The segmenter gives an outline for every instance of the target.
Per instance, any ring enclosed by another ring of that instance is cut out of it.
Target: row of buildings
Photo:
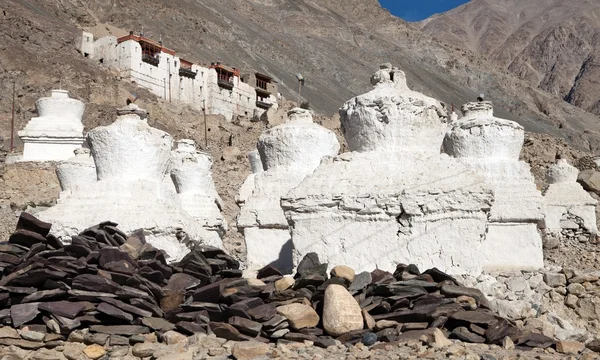
[[[278,95],[276,82],[270,76],[259,73],[241,74],[240,69],[216,62],[207,67],[196,64],[177,56],[175,52],[158,42],[132,32],[123,37],[107,36],[94,40],[93,34],[83,31],[78,50],[85,56],[96,60],[103,65],[120,69],[124,75],[142,87],[146,88],[156,95],[170,101],[178,101],[189,104],[200,110],[205,110],[207,114],[220,114],[230,121],[238,115],[249,117],[260,116],[266,111],[278,107]]]

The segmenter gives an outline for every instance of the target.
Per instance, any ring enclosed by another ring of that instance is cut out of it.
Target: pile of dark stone
[[[312,340],[317,346],[326,347],[340,341],[346,344],[403,341],[409,339],[421,339],[440,331],[450,338],[476,343],[501,344],[509,339],[519,346],[544,348],[555,345],[553,340],[540,334],[523,333],[512,323],[492,313],[486,300],[480,291],[462,286],[452,277],[434,268],[423,272],[414,265],[399,265],[393,274],[380,270],[347,276],[332,270],[333,277],[327,275],[328,264],[320,264],[317,254],[309,254],[300,263],[294,278],[284,277],[275,267],[267,266],[259,271],[256,279],[244,279],[238,262],[220,249],[203,246],[196,247],[179,262],[168,264],[164,253],[145,242],[142,232],[125,235],[111,222],[104,222],[72,237],[70,244],[64,245],[48,232],[51,226],[24,212],[8,242],[0,243],[0,321],[7,326],[56,335],[46,337],[46,348],[77,329],[88,329],[91,335],[110,336],[110,345],[121,345],[144,341],[144,334],[155,333],[159,337],[172,330],[185,334],[212,333],[220,337],[237,341],[253,340],[263,342]],[[324,330],[323,322],[324,292],[331,285],[341,285],[354,297],[360,306],[364,321],[364,328],[333,337]],[[0,345],[34,346],[28,340],[0,337]]]

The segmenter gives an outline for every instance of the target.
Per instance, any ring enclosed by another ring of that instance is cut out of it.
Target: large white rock
[[[326,288],[323,303],[323,315],[322,319],[323,327],[328,334],[334,336],[339,336],[352,331],[363,329],[363,318],[360,305],[348,291],[342,285],[332,284]]]
[[[18,134],[24,145],[23,154],[19,161],[53,161],[66,160],[72,157],[74,150],[82,146],[84,142],[82,118],[85,108],[84,102],[70,98],[67,90],[51,90],[51,97],[44,97],[36,101],[37,117],[32,118]]]
[[[247,270],[252,271],[257,270],[268,264],[272,264],[285,272],[289,272],[293,269],[291,239],[288,222],[280,206],[280,198],[297,185],[318,166],[323,157],[336,155],[339,150],[339,144],[334,133],[313,122],[311,113],[307,110],[296,108],[288,112],[288,121],[281,125],[267,130],[260,136],[257,146],[264,171],[260,171],[260,167],[254,166],[257,173],[252,174],[242,187],[238,199],[244,202],[237,220],[237,227],[243,231],[247,249]],[[256,161],[256,156],[252,155],[251,161]]]
[[[172,137],[165,132],[151,127],[139,116],[144,112],[133,104],[118,112],[119,116],[113,124],[96,128],[88,132],[88,140],[97,169],[98,181],[83,189],[79,189],[53,207],[38,213],[39,218],[52,223],[51,232],[67,243],[70,237],[93,225],[109,220],[118,223],[120,229],[127,233],[143,228],[148,242],[158,248],[166,251],[170,261],[177,261],[189,252],[188,244],[197,242],[222,248],[220,240],[214,237],[180,206],[176,193],[166,189],[163,183],[171,158]]]
[[[196,146],[193,140],[185,139],[177,141],[177,147],[172,153],[171,158],[170,173],[177,192],[180,203],[184,210],[209,231],[213,232],[216,237],[220,240],[227,230],[227,224],[220,210],[221,199],[217,192],[212,176],[212,158],[210,154],[197,151]]]
[[[447,113],[438,101],[408,89],[403,72],[390,67],[384,67],[373,76],[374,89],[345,103],[340,111],[342,127],[351,152],[323,160],[320,166],[299,185],[282,198],[282,205],[292,227],[292,237],[296,262],[309,252],[317,252],[321,260],[330,264],[346,264],[358,272],[379,269],[393,270],[398,262],[416,263],[424,267],[436,267],[451,273],[480,272],[486,259],[481,259],[482,244],[493,196],[481,177],[453,158],[440,153],[443,138],[447,128]]]
[[[528,164],[518,160],[524,138],[524,128],[515,122],[493,117],[493,107],[491,102],[476,102],[463,105],[464,118],[452,123],[445,137],[443,147],[446,153],[456,158],[468,168],[480,175],[488,186],[494,191],[494,202],[490,214],[487,234],[483,240],[482,255],[483,265],[486,270],[534,269],[543,267],[543,257],[541,236],[538,226],[544,219],[544,200],[536,186]],[[507,251],[502,249],[515,249],[515,251]]]
[[[596,209],[597,201],[590,196],[577,181],[579,170],[567,163],[566,159],[559,159],[556,164],[549,168],[547,175],[548,187],[544,194],[546,202],[545,227],[547,233],[556,235],[560,233],[562,229],[561,224],[561,219],[573,217],[579,219],[585,230],[591,234],[598,234],[596,219]]]

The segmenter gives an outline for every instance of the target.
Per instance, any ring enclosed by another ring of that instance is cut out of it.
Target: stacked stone
[[[258,271],[258,279],[242,279],[238,262],[216,247],[197,247],[178,263],[167,265],[164,253],[147,244],[140,234],[127,235],[118,230],[115,223],[105,222],[72,237],[71,245],[63,245],[49,233],[50,225],[24,213],[9,241],[0,245],[0,254],[3,276],[0,281],[0,322],[39,335],[20,338],[0,337],[0,345],[12,345],[31,349],[57,346],[70,334],[82,328],[100,344],[121,345],[144,341],[144,334],[156,333],[159,339],[165,338],[167,332],[175,330],[185,334],[212,333],[221,338],[237,341],[277,342],[282,341],[302,342],[307,340],[325,348],[339,341],[346,344],[401,341],[426,338],[444,339],[448,337],[474,343],[499,344],[509,338],[517,345],[546,348],[555,344],[551,338],[539,334],[523,333],[512,323],[492,313],[484,295],[478,290],[462,286],[452,277],[434,268],[423,272],[414,265],[398,265],[394,274],[379,270],[357,274],[349,267],[335,266],[328,277],[328,264],[322,264],[314,252],[305,256],[298,266],[295,277],[284,277],[276,268],[268,266]]]
[[[239,263],[219,249],[210,247],[196,247],[178,263],[168,265],[163,252],[146,243],[142,232],[129,236],[118,230],[115,223],[105,222],[87,229],[78,235],[72,237],[70,245],[64,245],[49,233],[51,224],[40,221],[27,213],[23,213],[18,221],[17,229],[0,248],[0,263],[3,273],[0,283],[0,321],[15,328],[27,326],[38,331],[66,335],[78,328],[89,328],[91,332],[111,335],[123,342],[121,337],[177,329],[184,333],[208,332],[207,322],[196,321],[200,305],[191,301],[186,305],[182,305],[184,299],[193,300],[193,290],[186,297],[186,291],[228,279],[241,278]],[[37,345],[24,340],[0,339],[0,345],[14,345],[33,348]],[[189,311],[197,311],[193,317]]]

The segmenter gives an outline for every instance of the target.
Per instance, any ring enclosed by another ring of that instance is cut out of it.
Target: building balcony
[[[218,81],[218,86],[224,88],[229,89],[229,90],[233,89],[234,85],[233,81],[232,81],[225,79],[219,78]]]
[[[260,108],[268,110],[273,104],[271,103],[259,100],[256,101],[256,105],[259,109]]]
[[[142,54],[142,61],[154,66],[158,66],[159,64],[159,59],[158,57],[154,57],[150,55],[146,54]]]
[[[197,73],[193,71],[190,69],[184,68],[180,68],[179,71],[179,75],[183,77],[187,77],[193,79],[196,77]]]
[[[267,90],[259,87],[256,87],[255,90],[257,94],[258,95],[262,97],[269,97],[271,94],[272,93]]]

